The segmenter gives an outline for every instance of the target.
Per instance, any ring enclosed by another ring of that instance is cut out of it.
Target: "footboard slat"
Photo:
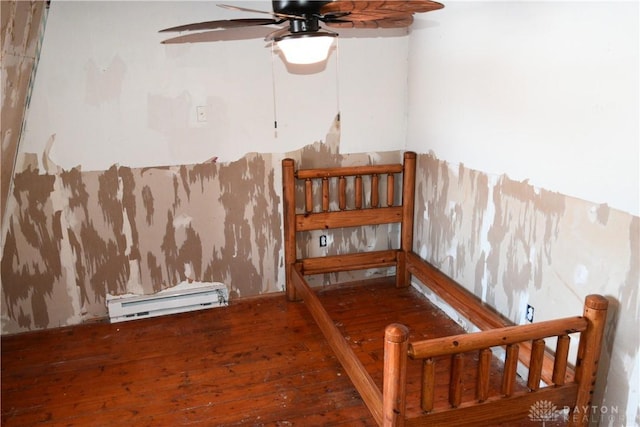
[[[570,339],[569,335],[563,335],[558,337],[556,347],[556,351],[552,378],[552,382],[557,385],[561,385],[565,384],[565,376],[564,372],[566,371],[567,367],[569,350],[570,346]]]
[[[455,408],[459,406],[462,400],[462,391],[463,385],[462,381],[463,361],[462,354],[458,354],[451,355],[450,383],[449,398],[450,406]]]
[[[506,349],[506,355],[504,364],[503,371],[502,394],[506,396],[512,396],[515,384],[518,359],[519,347],[517,344],[509,344]]]
[[[530,389],[534,391],[539,389],[540,385],[541,378],[542,364],[544,356],[545,346],[545,342],[542,338],[538,340],[534,340],[532,344],[531,361],[529,367],[529,371],[528,380],[527,384]]]
[[[491,349],[484,349],[480,351],[479,357],[478,370],[478,374],[476,392],[476,399],[480,402],[486,401],[489,396],[489,386],[490,366],[492,355]]]
[[[427,358],[423,360],[422,371],[421,405],[423,411],[429,412],[434,408],[435,385],[435,360],[432,358]]]

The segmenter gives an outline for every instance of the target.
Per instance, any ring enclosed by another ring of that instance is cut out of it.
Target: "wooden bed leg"
[[[588,320],[587,330],[583,332],[579,343],[575,376],[578,383],[578,388],[576,400],[576,405],[571,412],[568,425],[573,426],[585,426],[589,424],[589,415],[591,411],[591,400],[595,385],[598,367],[607,315],[608,300],[600,295],[588,295],[585,300],[583,316]]]
[[[406,267],[406,254],[401,250],[396,253],[396,287],[399,288],[408,287],[410,284],[410,275]]]
[[[383,388],[383,427],[400,427],[404,425],[406,400],[406,366],[407,368],[409,330],[406,326],[399,324],[391,324],[385,328],[384,357]]]
[[[402,202],[403,213],[402,214],[400,251],[402,254],[402,258],[398,260],[397,267],[397,276],[396,287],[408,287],[410,284],[410,275],[406,270],[405,258],[407,253],[412,252],[413,248],[414,208],[416,165],[416,160],[417,156],[415,152],[404,152],[403,175]]]
[[[295,217],[295,168],[294,160],[286,157],[282,162],[283,192],[283,217],[284,239],[285,275],[285,283],[288,300],[293,301],[297,300],[296,291],[295,287],[292,283],[291,278],[292,269],[296,259],[296,240]]]

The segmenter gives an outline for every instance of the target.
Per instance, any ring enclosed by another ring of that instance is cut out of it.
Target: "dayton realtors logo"
[[[532,421],[541,422],[544,427],[546,422],[558,421],[563,422],[571,421],[581,423],[592,421],[599,422],[606,422],[624,421],[625,417],[619,413],[619,408],[616,406],[591,406],[575,407],[572,412],[570,407],[565,407],[558,409],[551,401],[541,400],[536,402],[530,407],[528,418]]]
[[[547,421],[554,421],[559,418],[561,411],[558,411],[556,407],[553,403],[548,401],[543,400],[535,402],[530,408],[528,417],[531,421],[535,421],[542,422],[543,427]]]

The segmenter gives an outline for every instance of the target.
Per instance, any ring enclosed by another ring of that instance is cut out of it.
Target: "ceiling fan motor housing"
[[[320,28],[319,22],[320,10],[328,1],[313,1],[301,0],[297,1],[285,0],[272,0],[273,13],[278,14],[284,14],[299,17],[301,19],[289,19],[289,31],[294,34],[299,33],[317,32]]]
[[[316,15],[320,15],[320,11],[323,6],[331,2],[332,1],[318,1],[300,0],[296,1],[290,0],[272,0],[273,12],[291,15],[305,16]]]
[[[322,7],[331,1],[313,1],[301,0],[297,1],[285,0],[272,0],[273,13],[291,15],[300,17],[300,19],[289,19],[289,31],[294,34],[317,32],[320,28],[319,19],[321,15],[320,11]]]

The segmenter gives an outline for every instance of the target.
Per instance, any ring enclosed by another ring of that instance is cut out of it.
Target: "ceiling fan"
[[[165,44],[197,41],[198,37],[206,33],[206,41],[213,41],[234,39],[232,32],[242,27],[281,26],[265,36],[265,40],[274,42],[279,46],[289,63],[308,64],[321,61],[326,58],[333,40],[338,34],[324,27],[337,28],[399,28],[408,27],[413,21],[413,14],[427,12],[443,8],[443,4],[429,0],[402,0],[368,1],[327,0],[321,1],[297,0],[272,0],[272,12],[264,11],[229,5],[218,5],[223,8],[243,12],[250,12],[271,15],[271,18],[251,18],[209,21],[189,24],[164,29],[159,32],[190,32],[189,34],[164,40]]]

